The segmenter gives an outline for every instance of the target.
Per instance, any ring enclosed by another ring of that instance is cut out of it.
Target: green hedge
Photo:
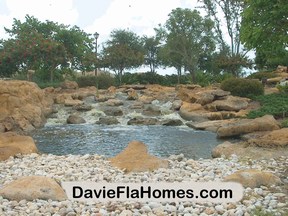
[[[97,76],[82,76],[77,78],[76,82],[77,82],[79,87],[95,86],[96,87],[99,89],[106,89],[110,87],[115,85],[115,80],[111,75],[107,74],[104,73]]]
[[[230,91],[232,95],[236,96],[245,97],[253,97],[259,95],[263,95],[264,93],[264,89],[263,85],[259,81],[253,80],[244,79],[238,78],[231,78],[224,80],[221,84],[221,89],[225,90],[226,91]]]
[[[248,115],[249,118],[255,118],[263,116],[267,114],[273,115],[276,118],[280,118],[287,117],[288,115],[288,95],[287,93],[284,93],[280,94],[272,94],[255,97],[255,100],[259,101],[261,105],[261,109],[251,111]]]
[[[275,73],[269,72],[255,72],[257,73],[253,73],[248,76],[247,79],[260,79],[258,80],[273,78],[277,76]]]

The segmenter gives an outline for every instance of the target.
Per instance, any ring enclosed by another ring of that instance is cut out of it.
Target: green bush
[[[273,78],[277,76],[275,73],[271,72],[270,72],[264,71],[266,72],[258,72],[250,74],[247,78],[248,79],[260,79],[258,80]]]
[[[288,119],[287,119],[283,121],[281,123],[282,128],[288,128]]]
[[[97,76],[82,76],[77,78],[76,82],[77,82],[79,87],[95,86],[96,87],[99,89],[106,89],[110,87],[111,86],[115,85],[115,79],[108,74],[104,73],[101,74]]]
[[[251,97],[259,95],[262,95],[264,92],[264,88],[262,84],[258,81],[254,80],[250,80],[238,78],[231,78],[224,80],[221,84],[221,89],[225,90],[226,91],[230,91],[232,95],[236,96],[245,97]]]
[[[288,94],[283,93],[281,94],[272,94],[259,96],[255,97],[255,100],[259,101],[261,105],[261,108],[257,110],[250,111],[250,113],[246,116],[249,118],[254,118],[261,117],[267,114],[273,115],[276,118],[280,118],[287,117],[288,115]]]

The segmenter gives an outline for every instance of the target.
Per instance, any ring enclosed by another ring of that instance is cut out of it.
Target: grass
[[[281,94],[274,93],[276,94],[263,95],[254,97],[253,99],[259,101],[261,105],[261,109],[251,111],[248,115],[248,118],[254,118],[261,117],[268,114],[272,115],[276,118],[283,118],[288,117],[288,94],[286,93],[279,93]]]

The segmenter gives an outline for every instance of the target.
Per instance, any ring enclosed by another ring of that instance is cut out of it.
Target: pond
[[[143,142],[148,146],[149,153],[163,158],[168,157],[173,154],[179,154],[183,153],[186,158],[198,159],[201,158],[211,158],[211,150],[223,141],[217,139],[216,134],[211,132],[194,130],[186,126],[175,127],[163,126],[130,126],[126,125],[110,126],[104,126],[93,124],[84,124],[82,125],[50,125],[33,132],[32,136],[36,142],[38,148],[40,152],[58,155],[75,154],[85,155],[83,154],[96,154],[103,155],[107,157],[113,157],[124,149],[130,141],[137,140]]]

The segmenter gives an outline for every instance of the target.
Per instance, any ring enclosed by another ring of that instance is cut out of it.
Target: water
[[[133,140],[138,140],[144,142],[148,147],[150,153],[156,156],[165,158],[173,154],[179,154],[183,153],[185,157],[194,159],[205,158],[211,158],[211,152],[214,147],[222,142],[216,138],[216,134],[208,131],[197,131],[185,126],[178,127],[156,126],[129,126],[123,125],[115,126],[104,126],[92,124],[86,124],[82,125],[51,125],[35,131],[32,135],[40,152],[58,155],[75,154],[85,155],[83,154],[100,154],[111,158],[120,152]]]

